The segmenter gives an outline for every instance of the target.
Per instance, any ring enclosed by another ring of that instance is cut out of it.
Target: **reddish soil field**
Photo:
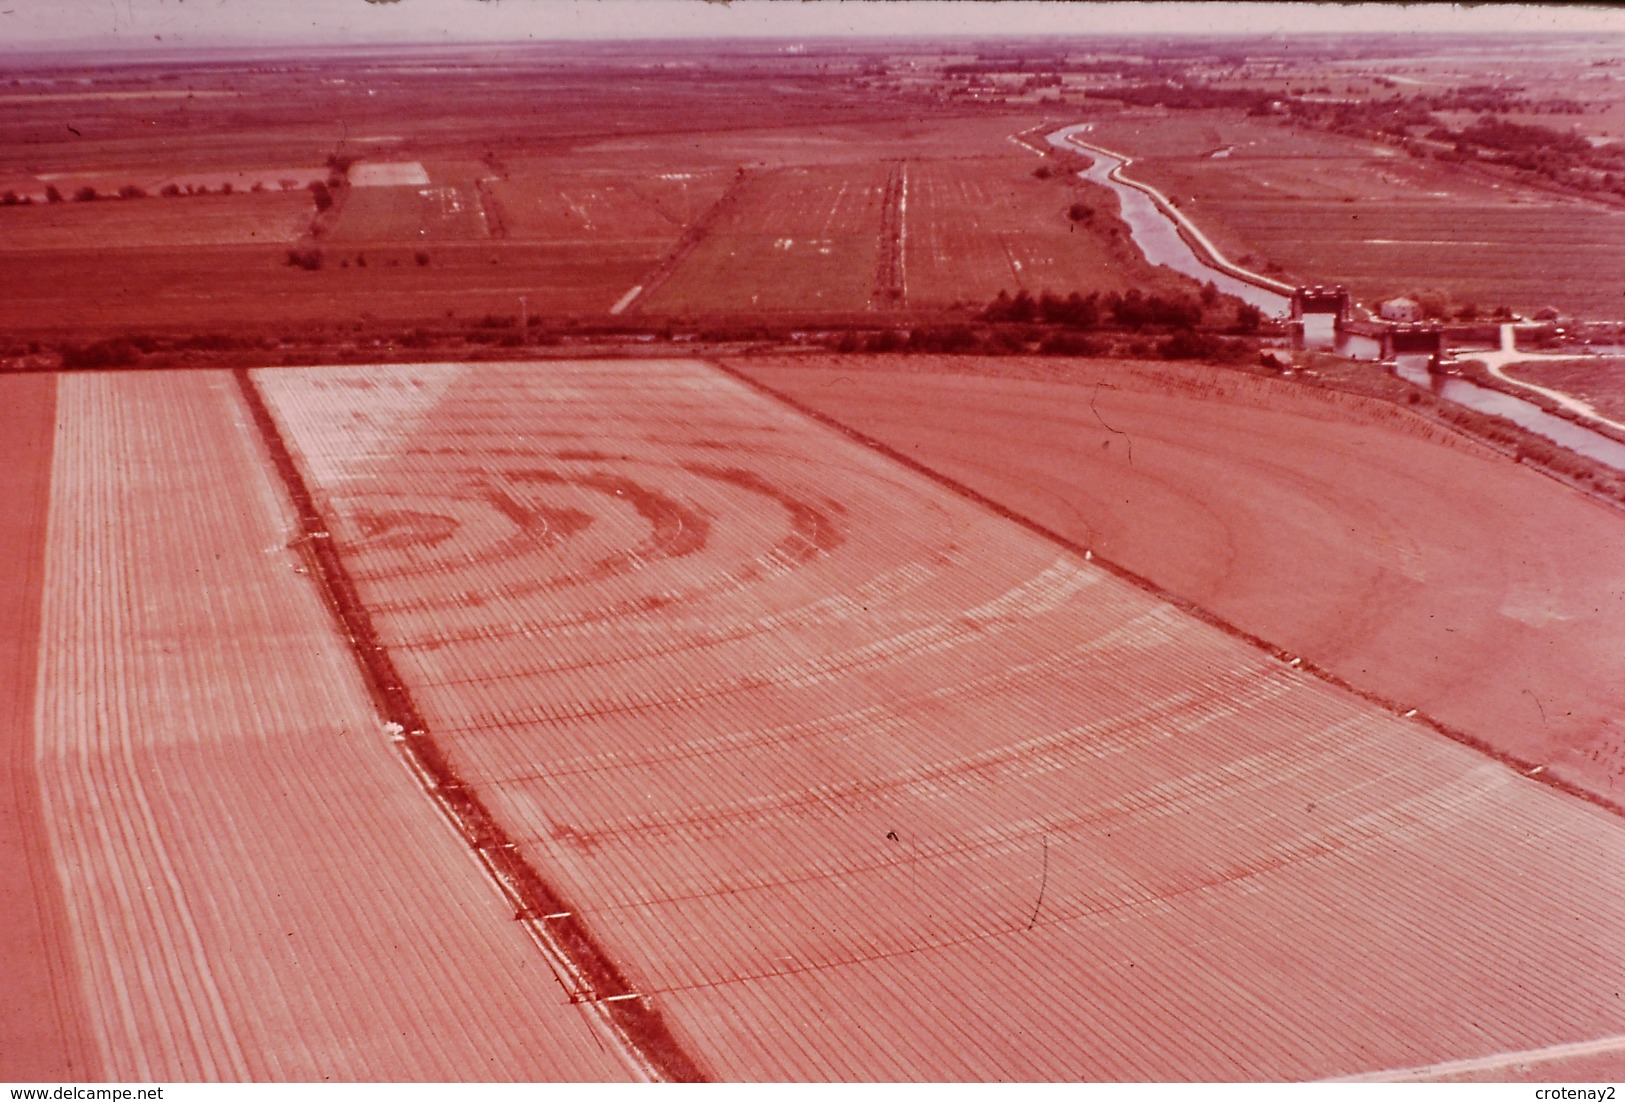
[[[384,730],[350,650],[311,581],[292,514],[231,376],[220,372],[61,375],[41,632],[37,762],[52,855],[66,891],[61,935],[73,942],[102,1074],[123,1081],[509,1080],[625,1078],[629,1069],[569,996],[462,839],[448,829]]]
[[[875,292],[880,253],[883,201],[889,169],[883,162],[858,165],[810,166],[770,170],[750,177],[737,192],[737,199],[663,285],[640,304],[640,309],[661,313],[703,313],[793,309],[806,310],[861,311],[868,306]]]
[[[670,242],[713,204],[733,181],[734,169],[697,168],[692,165],[663,172],[629,171],[625,163],[597,169],[595,161],[581,156],[568,166],[543,163],[512,166],[508,177],[490,181],[488,186],[499,201],[502,217],[509,236],[515,239],[612,241],[622,238],[657,238]]]
[[[1625,884],[1598,874],[1625,854],[1625,823],[1207,625],[1029,530],[703,364],[671,361],[261,370],[255,376],[320,501],[381,639],[457,770],[704,1068],[728,1079],[1292,1079],[1374,1072],[1546,1047],[1625,1033]]]
[[[1616,674],[1625,649],[1625,516],[1391,406],[1201,367],[1083,362],[1067,364],[956,360],[863,361],[845,358],[814,368],[740,363],[763,381],[1033,519],[1244,629],[1317,663],[1361,688],[1423,712],[1617,803],[1625,800],[1625,693]]]
[[[0,882],[8,886],[0,895],[0,957],[6,961],[6,980],[0,991],[0,1079],[16,1082],[94,1079],[98,1070],[66,925],[64,902],[45,827],[35,765],[35,694],[42,590],[51,479],[57,380],[51,376],[0,377],[0,513],[8,519],[0,540],[0,622],[8,626],[0,635]]]
[[[529,50],[503,61],[484,51],[389,58],[294,59],[288,69],[182,64],[122,72],[52,72],[48,85],[0,98],[0,189],[38,196],[52,180],[67,196],[86,183],[104,192],[129,184],[155,192],[166,182],[237,189],[231,196],[0,208],[0,264],[28,274],[0,304],[0,331],[55,338],[57,331],[134,332],[347,322],[362,315],[432,325],[447,312],[517,314],[522,293],[538,319],[602,315],[665,260],[678,238],[731,184],[738,169],[869,173],[893,158],[956,155],[969,144],[1008,153],[1007,133],[1034,123],[950,106],[881,100],[851,82],[851,58],[831,72],[822,60],[716,49]],[[808,193],[771,196],[765,224],[745,229],[737,263],[725,254],[697,273],[689,297],[674,283],[680,309],[709,314],[781,296],[798,309],[865,308],[874,274],[873,243],[851,274],[838,269],[865,251],[855,236],[806,265],[773,263],[774,219],[795,219],[799,200],[818,197],[816,181]],[[422,164],[429,185],[355,188],[319,243],[328,261],[320,274],[285,270],[285,249],[263,249],[257,241],[293,242],[279,204],[313,206],[300,187],[336,155],[367,165]],[[344,279],[335,270],[359,251],[369,256],[365,275]],[[385,277],[377,270],[379,249],[409,265]],[[437,254],[427,270],[409,263],[420,246]]]

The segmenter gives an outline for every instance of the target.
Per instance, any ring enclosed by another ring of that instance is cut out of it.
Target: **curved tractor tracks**
[[[542,949],[571,1002],[581,1006],[613,1037],[637,1074],[657,1081],[700,1082],[712,1077],[688,1051],[647,997],[637,992],[572,906],[529,861],[478,793],[464,782],[428,727],[376,630],[349,571],[334,546],[330,530],[265,401],[247,368],[236,368],[233,375],[271,459],[299,515],[300,540],[327,601],[349,641],[364,678],[386,720],[387,730],[431,799],[460,834],[514,908],[514,914]]]

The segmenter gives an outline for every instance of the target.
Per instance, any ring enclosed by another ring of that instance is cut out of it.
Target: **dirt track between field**
[[[97,1065],[78,1077],[150,1082],[613,1079],[630,1071],[569,996],[508,905],[404,765],[311,578],[300,529],[228,372],[73,373],[59,376],[40,618],[33,757],[50,856],[63,885],[60,936],[69,943]]]
[[[1625,645],[1625,516],[1390,405],[1194,366],[1085,364],[1066,372],[1050,364],[958,361],[846,361],[814,368],[740,360],[738,366],[767,384],[1034,519],[1179,596],[1403,708],[1413,707],[1533,769],[1537,766],[1619,807],[1625,796],[1625,698],[1616,663]]]

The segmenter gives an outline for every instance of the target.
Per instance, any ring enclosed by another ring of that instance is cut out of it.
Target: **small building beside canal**
[[[1381,302],[1378,307],[1379,317],[1387,321],[1410,323],[1423,320],[1424,316],[1423,308],[1416,300],[1401,296]]]

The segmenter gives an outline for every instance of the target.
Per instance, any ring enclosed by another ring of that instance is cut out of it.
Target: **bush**
[[[430,255],[427,250],[419,250],[414,253],[414,260],[417,265],[421,267],[425,267],[429,265],[431,260]]]
[[[87,345],[65,344],[61,347],[62,367],[80,369],[131,366],[139,359],[139,349],[130,339],[120,337],[93,342]]]
[[[121,186],[118,190],[118,196],[122,199],[137,199],[147,197],[147,192],[138,186],[128,184]]]
[[[311,271],[319,270],[323,265],[325,259],[322,250],[312,248],[308,249],[289,249],[287,255],[287,265],[296,267]]]
[[[329,186],[320,181],[313,181],[309,186],[317,211],[324,212],[333,206],[334,200]]]
[[[53,185],[48,185],[45,192],[47,202],[52,203],[59,203],[63,201],[63,196],[59,189]]]
[[[1039,353],[1048,355],[1090,356],[1099,354],[1101,347],[1099,341],[1094,338],[1077,333],[1055,332],[1045,337],[1038,347]]]
[[[96,201],[99,197],[97,189],[89,185],[85,185],[78,189],[74,194],[74,200],[82,202]]]

